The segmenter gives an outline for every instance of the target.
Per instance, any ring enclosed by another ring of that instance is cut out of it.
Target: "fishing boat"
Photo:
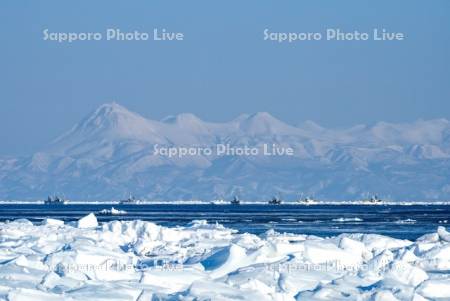
[[[372,195],[370,198],[364,199],[358,202],[359,204],[368,205],[377,205],[384,204],[384,201],[381,199],[376,195]]]
[[[240,204],[240,200],[236,197],[234,197],[232,201],[230,203],[233,205],[239,205]]]
[[[48,196],[48,197],[44,202],[44,204],[49,205],[63,205],[67,203],[67,201],[62,197],[56,196],[56,195],[54,196]]]
[[[141,201],[140,200],[135,198],[134,196],[130,194],[128,198],[126,199],[121,200],[120,199],[119,204],[124,205],[135,204],[139,204]]]
[[[281,199],[277,198],[278,197],[273,197],[268,203],[268,204],[273,205],[280,205],[282,203]]]
[[[373,204],[379,204],[383,203],[383,200],[379,198],[378,197],[377,195],[373,195],[368,201],[368,203]]]

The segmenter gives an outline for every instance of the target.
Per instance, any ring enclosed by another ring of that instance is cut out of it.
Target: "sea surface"
[[[24,218],[36,223],[46,218],[61,219],[65,221],[74,221],[92,212],[96,215],[100,222],[115,220],[133,220],[137,219],[151,221],[164,226],[186,226],[194,220],[206,220],[210,223],[218,223],[242,232],[260,234],[272,229],[279,232],[286,232],[300,234],[310,234],[324,237],[333,236],[343,233],[375,233],[393,237],[413,240],[426,233],[435,232],[438,226],[449,226],[450,220],[450,205],[415,205],[405,206],[383,205],[251,205],[222,205],[206,204],[186,205],[174,204],[128,205],[108,204],[78,204],[56,205],[32,204],[0,204],[0,222]],[[112,208],[128,212],[122,215],[100,215],[100,210]]]

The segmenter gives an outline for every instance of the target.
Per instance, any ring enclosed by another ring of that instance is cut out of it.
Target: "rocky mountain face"
[[[169,200],[231,198],[234,194],[249,200],[261,200],[276,195],[288,200],[294,200],[302,194],[326,200],[342,200],[363,198],[373,193],[394,200],[450,200],[450,122],[444,119],[420,121],[406,124],[396,124],[381,122],[371,126],[361,125],[343,129],[328,129],[309,121],[294,126],[286,124],[267,113],[258,113],[251,115],[242,115],[227,123],[212,123],[203,121],[191,114],[182,114],[168,117],[160,121],[149,120],[113,102],[103,105],[39,152],[28,157],[0,159],[0,199],[30,199],[43,198],[52,193],[61,192],[71,199],[82,200],[116,200],[130,193],[146,199]],[[218,144],[232,148],[250,147],[262,150],[256,155],[205,154],[200,152],[194,155],[170,156],[155,152],[155,148],[166,149],[194,148],[215,150]],[[292,148],[293,155],[266,155],[261,151],[265,148]]]

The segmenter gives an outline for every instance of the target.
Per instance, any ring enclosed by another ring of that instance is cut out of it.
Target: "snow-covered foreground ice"
[[[61,221],[48,219],[40,225],[34,225],[25,219],[7,223],[0,223],[0,300],[159,300],[404,300],[450,300],[450,234],[443,227],[414,241],[402,240],[374,234],[345,234],[331,238],[277,233],[270,231],[261,236],[244,233],[201,221],[195,221],[188,227],[166,228],[146,221],[113,221],[99,225],[95,216],[91,214],[76,222],[65,224]]]

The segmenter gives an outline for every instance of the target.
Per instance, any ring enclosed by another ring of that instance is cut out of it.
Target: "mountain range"
[[[329,129],[310,121],[294,125],[287,124],[264,112],[250,115],[240,115],[236,119],[223,123],[205,122],[194,115],[186,113],[167,117],[160,121],[150,120],[115,103],[102,105],[67,132],[45,146],[38,152],[24,157],[0,159],[0,199],[41,199],[52,193],[64,193],[68,198],[78,200],[117,200],[131,193],[138,197],[151,200],[227,199],[235,195],[248,200],[264,200],[276,195],[290,201],[304,195],[326,200],[344,200],[365,198],[372,194],[393,200],[450,200],[450,122],[444,119],[424,120],[402,124],[381,122],[371,125],[357,125],[349,128]],[[198,155],[178,157],[170,157],[154,153],[155,146],[214,148],[218,143],[235,147],[247,146],[260,148],[264,144],[293,148],[293,156],[264,156]]]

